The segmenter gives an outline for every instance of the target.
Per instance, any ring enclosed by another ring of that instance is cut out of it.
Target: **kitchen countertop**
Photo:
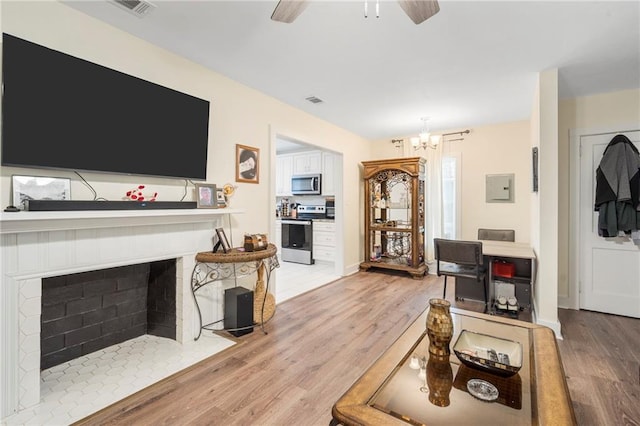
[[[335,221],[335,219],[325,218],[321,218],[319,219],[311,219],[312,221],[319,222],[325,222],[334,223]],[[293,218],[287,217],[275,217],[277,223],[283,219],[286,220],[291,219]],[[300,218],[296,218],[294,219],[298,219]]]

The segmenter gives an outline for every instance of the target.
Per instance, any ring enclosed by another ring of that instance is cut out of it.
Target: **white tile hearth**
[[[39,404],[4,419],[3,424],[10,425],[67,425],[83,418],[148,386],[201,361],[233,345],[233,341],[209,332],[204,332],[198,341],[192,341],[182,344],[170,339],[148,335],[144,335],[53,367],[41,372],[41,398]]]

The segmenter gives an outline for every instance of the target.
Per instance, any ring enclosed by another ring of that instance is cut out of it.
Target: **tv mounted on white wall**
[[[35,168],[51,168],[205,180],[207,159],[210,102],[7,34],[3,34],[2,165]]]

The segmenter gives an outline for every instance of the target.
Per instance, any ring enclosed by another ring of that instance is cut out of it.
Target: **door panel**
[[[580,221],[580,308],[640,318],[640,241],[627,237],[603,238],[598,235],[598,212],[594,211],[596,183],[596,171],[606,147],[616,133],[594,135],[586,135],[581,138]],[[640,149],[640,131],[623,133]]]

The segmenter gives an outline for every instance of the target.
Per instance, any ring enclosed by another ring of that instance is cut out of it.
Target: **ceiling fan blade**
[[[421,23],[437,13],[440,9],[437,0],[398,0],[398,2],[404,11],[412,20],[416,25]]]
[[[307,7],[308,3],[306,0],[280,0],[277,5],[272,14],[271,19],[275,21],[287,23],[292,23],[304,10]]]

